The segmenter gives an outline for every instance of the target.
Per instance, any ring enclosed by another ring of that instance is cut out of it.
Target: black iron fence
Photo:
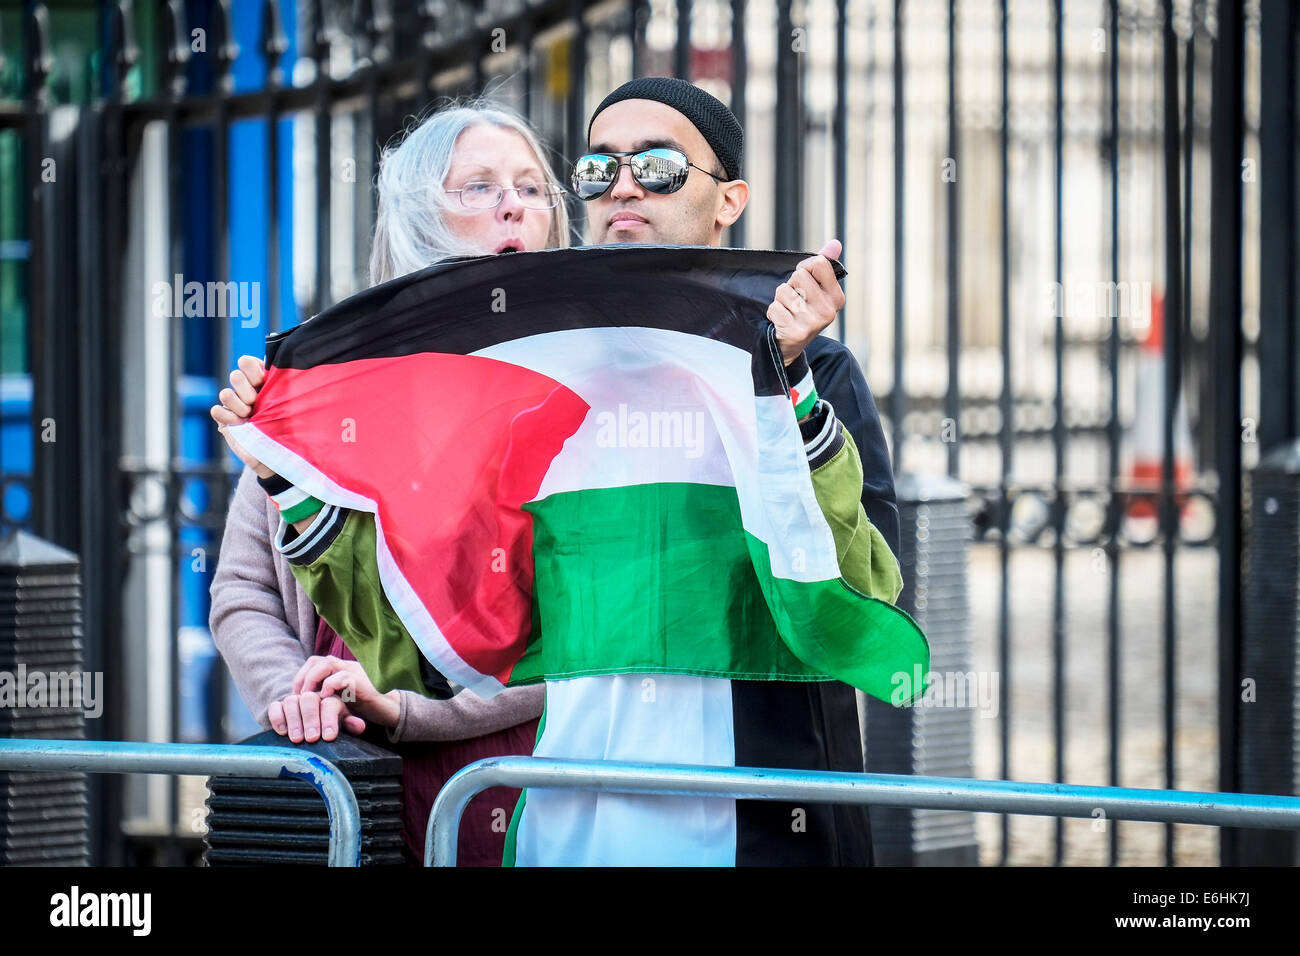
[[[1125,720],[1122,649],[1140,628],[1158,627],[1163,787],[1179,788],[1180,634],[1194,623],[1213,639],[1217,748],[1189,755],[1217,766],[1217,788],[1240,792],[1242,476],[1264,450],[1300,432],[1296,306],[1296,13],[1288,2],[853,0],[551,0],[252,3],[117,0],[94,5],[97,41],[88,102],[60,103],[55,10],[27,1],[0,14],[1,141],[19,158],[2,187],[17,213],[5,242],[20,315],[7,323],[6,404],[3,517],[81,554],[89,668],[105,672],[107,707],[96,731],[106,739],[181,739],[184,633],[201,630],[234,468],[205,416],[236,355],[359,288],[374,215],[372,180],[379,148],[439,97],[491,90],[526,114],[553,148],[557,171],[583,148],[587,115],[607,90],[633,75],[673,72],[716,91],[746,123],[753,202],[727,243],[799,249],[842,237],[849,303],[836,330],[860,356],[885,420],[897,472],[946,473],[967,482],[976,545],[996,562],[996,640],[983,664],[999,675],[997,762],[979,775],[1014,778],[1018,605],[1013,556],[1033,551],[1051,562],[1047,630],[1038,645],[1047,664],[1053,777],[1067,780],[1070,655],[1092,655],[1106,707],[1106,780],[1071,780],[1120,786]],[[101,859],[122,859],[119,819],[153,819],[170,835],[182,816],[180,790],[125,795],[105,785],[100,802]],[[1183,560],[1194,552],[1214,555],[1215,621],[1185,621]],[[187,309],[182,281],[250,283],[254,314]],[[1105,600],[1105,636],[1071,634],[1067,596],[1085,586]],[[202,691],[207,737],[233,732],[219,665]],[[1126,618],[1128,593],[1159,586],[1159,621]],[[1080,551],[1095,558],[1087,580],[1067,566]],[[1051,860],[1066,861],[1063,820],[1057,822]],[[1015,862],[1005,816],[997,859]],[[1224,829],[1219,858],[1234,862],[1234,831]],[[1136,555],[1159,551],[1158,582]],[[1108,862],[1120,860],[1119,830],[1110,827]],[[1176,862],[1173,825],[1167,826],[1163,859]],[[1080,307],[1070,285],[1092,289]]]

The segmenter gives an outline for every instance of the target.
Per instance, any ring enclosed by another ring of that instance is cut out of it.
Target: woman
[[[212,589],[211,632],[243,698],[260,722],[295,742],[335,739],[339,729],[361,734],[368,723],[382,726],[404,757],[404,837],[414,859],[422,859],[425,826],[434,795],[452,772],[482,756],[531,753],[545,695],[542,685],[508,689],[487,702],[464,690],[447,699],[435,699],[407,688],[381,693],[327,623],[320,619],[274,543],[285,518],[298,523],[302,505],[282,514],[269,494],[276,488],[274,476],[225,432],[251,415],[262,379],[262,362],[245,355],[210,413],[233,450],[246,464],[231,505]],[[378,210],[369,271],[374,285],[423,268],[444,257],[535,250],[568,244],[569,228],[561,188],[548,169],[541,144],[525,120],[509,110],[482,100],[436,112],[382,155],[378,177]],[[499,788],[482,793],[467,809],[461,834],[462,863],[499,866],[507,817],[519,793]]]

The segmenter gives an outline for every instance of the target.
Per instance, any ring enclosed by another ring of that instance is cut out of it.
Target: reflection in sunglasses
[[[619,167],[627,165],[637,183],[646,190],[658,194],[670,194],[684,186],[690,168],[696,168],[721,181],[717,176],[689,162],[688,158],[678,150],[658,147],[634,152],[601,153],[587,154],[575,163],[571,178],[572,189],[581,199],[589,201],[603,196],[617,179]],[[621,157],[628,157],[626,164],[619,161]]]

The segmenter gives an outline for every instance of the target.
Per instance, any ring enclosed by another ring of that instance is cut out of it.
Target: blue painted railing
[[[262,747],[223,745],[0,738],[0,771],[146,773],[249,776],[271,778],[294,777],[311,784],[323,797],[329,817],[330,838],[328,856],[329,866],[360,866],[361,834],[359,810],[353,790],[344,775],[329,761],[292,747]]]
[[[518,757],[501,757],[482,759],[462,769],[447,782],[434,802],[426,834],[425,865],[455,866],[460,818],[470,799],[487,788],[501,786],[515,788],[554,787],[619,793],[710,796],[740,799],[782,800],[1068,817],[1095,817],[1099,809],[1107,819],[1116,819],[1275,829],[1300,829],[1300,798],[1286,796],[1140,789],[906,775],[648,764]]]

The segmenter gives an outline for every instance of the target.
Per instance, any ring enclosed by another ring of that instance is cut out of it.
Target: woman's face
[[[504,187],[522,187],[528,184],[543,185],[547,182],[540,162],[523,137],[517,131],[493,125],[469,127],[458,135],[444,189],[459,189],[472,182],[492,182]],[[501,252],[508,247],[518,252],[545,249],[554,210],[528,208],[521,204],[518,192],[511,188],[503,193],[501,203],[494,209],[469,209],[460,204],[460,194],[450,195],[445,220],[452,231],[485,254]]]

